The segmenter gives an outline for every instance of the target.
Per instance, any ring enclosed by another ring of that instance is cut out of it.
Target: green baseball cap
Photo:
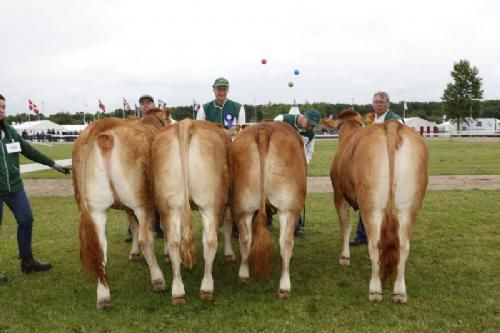
[[[223,86],[228,87],[229,85],[229,84],[228,80],[222,77],[220,77],[216,79],[213,84],[213,88],[215,88]]]
[[[150,101],[154,103],[154,99],[151,95],[147,94],[143,94],[145,95],[140,96],[139,101],[140,104],[141,100],[145,99],[149,99]]]
[[[321,115],[319,111],[315,109],[310,109],[306,111],[305,116],[307,117],[308,121],[308,123],[312,126],[319,126]]]

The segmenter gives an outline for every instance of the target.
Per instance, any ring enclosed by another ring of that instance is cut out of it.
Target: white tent
[[[17,124],[12,126],[16,129],[17,133],[21,133],[25,130],[29,132],[29,131],[38,132],[46,131],[50,129],[52,129],[58,131],[64,131],[66,130],[64,126],[55,123],[49,120],[42,120],[38,121],[33,121]]]
[[[293,114],[295,115],[300,114],[300,110],[298,106],[294,105],[290,108],[289,114]]]
[[[404,119],[405,123],[405,125],[412,128],[416,131],[420,133],[422,127],[424,132],[428,131],[427,129],[429,128],[429,132],[434,132],[434,128],[436,128],[439,126],[434,122],[433,122],[423,119],[419,117],[409,117],[411,118],[406,118]]]
[[[75,132],[80,132],[84,130],[88,125],[89,124],[81,124],[79,125],[62,125],[65,129],[67,131],[72,132],[77,131]]]

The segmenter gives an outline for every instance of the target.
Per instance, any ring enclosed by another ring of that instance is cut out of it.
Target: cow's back
[[[389,192],[389,158],[387,144],[387,135],[384,124],[376,124],[360,129],[341,144],[335,156],[331,170],[332,183],[336,191],[343,194],[351,204],[382,208],[386,206]],[[427,185],[427,162],[428,156],[426,142],[410,128],[403,126],[399,126],[395,160],[396,207],[407,203],[412,205],[416,202],[421,202]]]
[[[259,188],[260,170],[260,156],[264,156],[264,194],[273,206],[286,210],[303,206],[306,193],[307,169],[304,151],[303,143],[299,135],[290,125],[280,122],[268,122],[248,127],[240,133],[231,146],[231,177],[233,184],[234,198],[240,205],[240,210],[245,211],[258,210],[260,194]],[[267,147],[259,147],[259,136],[266,136]],[[263,154],[259,156],[259,149],[264,149]]]
[[[228,154],[229,148],[229,139],[222,129],[208,122],[187,120],[183,122],[179,122],[164,129],[157,134],[152,145],[153,164],[156,188],[162,191],[166,197],[174,199],[170,204],[181,205],[182,201],[179,194],[183,192],[184,185],[183,174],[183,164],[181,158],[181,146],[180,127],[185,126],[189,122],[187,161],[188,181],[190,199],[197,205],[213,205],[223,201],[227,201],[229,182]],[[219,193],[219,196],[214,196],[213,193]]]

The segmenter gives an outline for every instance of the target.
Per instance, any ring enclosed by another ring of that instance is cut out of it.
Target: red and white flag
[[[105,112],[105,106],[99,98],[98,103],[98,105],[102,112]]]
[[[33,112],[38,115],[39,113],[39,109],[38,109],[37,105],[32,102],[30,98],[29,100],[28,105],[29,110]]]

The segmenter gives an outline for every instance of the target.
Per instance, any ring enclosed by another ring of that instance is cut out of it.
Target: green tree
[[[453,82],[448,84],[444,92],[442,97],[444,113],[450,119],[455,119],[457,123],[457,131],[460,130],[460,124],[467,117],[477,118],[481,111],[481,105],[480,101],[483,97],[482,82],[482,78],[478,77],[479,72],[476,67],[471,67],[469,60],[461,60],[454,64],[451,74]]]

